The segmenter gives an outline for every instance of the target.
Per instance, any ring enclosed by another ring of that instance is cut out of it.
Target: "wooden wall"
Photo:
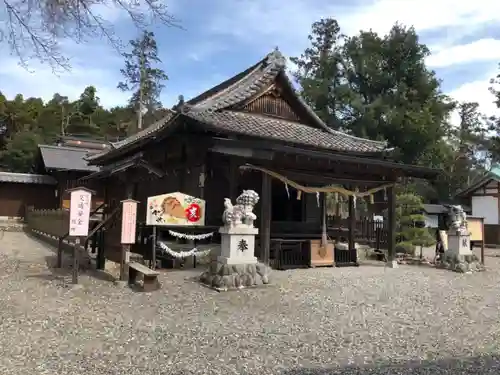
[[[96,193],[92,198],[92,208],[98,207],[104,200],[104,186],[105,184],[103,180],[99,179],[84,181],[79,181],[79,179],[89,174],[88,172],[65,171],[55,172],[54,175],[58,182],[58,195],[59,207],[69,209],[70,197],[66,190],[78,187],[86,187],[92,190]]]
[[[56,186],[50,185],[30,184],[16,183],[0,182],[0,216],[9,217],[25,217],[25,207],[29,206],[33,206],[37,209],[52,209],[58,207],[58,199],[56,196]]]

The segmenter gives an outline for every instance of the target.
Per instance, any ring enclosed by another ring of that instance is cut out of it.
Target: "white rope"
[[[178,252],[173,250],[168,247],[165,243],[158,241],[157,243],[162,250],[166,253],[175,258],[186,258],[192,256],[201,256],[208,255],[212,249],[208,249],[203,251],[199,251],[196,247],[189,251],[180,251]]]
[[[169,234],[177,238],[192,240],[201,240],[206,239],[213,236],[214,232],[206,233],[197,235],[187,234],[182,233],[170,230],[169,229]]]

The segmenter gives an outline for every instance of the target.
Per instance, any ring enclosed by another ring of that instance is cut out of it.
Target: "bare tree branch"
[[[12,54],[18,57],[21,65],[27,69],[29,61],[34,59],[50,65],[54,72],[62,69],[67,71],[70,67],[68,58],[61,53],[60,42],[64,40],[71,40],[77,43],[82,43],[94,38],[104,38],[120,55],[123,51],[123,45],[119,37],[115,34],[113,24],[113,16],[126,13],[128,17],[139,30],[146,30],[153,22],[181,28],[179,23],[169,11],[163,0],[0,0],[0,44],[4,43],[8,45]]]

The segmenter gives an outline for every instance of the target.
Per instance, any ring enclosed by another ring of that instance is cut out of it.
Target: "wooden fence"
[[[26,211],[26,216],[25,218],[28,229],[32,231],[37,231],[47,235],[56,237],[58,238],[64,236],[69,230],[69,211],[62,209],[41,209],[37,210],[32,207],[28,207]]]

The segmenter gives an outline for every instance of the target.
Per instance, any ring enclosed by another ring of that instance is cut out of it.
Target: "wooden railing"
[[[98,252],[97,261],[97,268],[100,269],[104,268],[104,235],[103,231],[109,223],[113,221],[121,210],[121,205],[118,205],[103,221],[94,222],[94,226],[92,228],[84,239],[84,246],[85,250],[88,250],[89,243],[92,247],[92,253]],[[62,266],[62,258],[63,248],[65,244],[65,240],[69,235],[69,231],[59,238],[58,245],[57,264],[58,268]],[[91,217],[95,215],[105,207],[105,203],[103,203],[90,213]]]
[[[388,229],[386,221],[378,221],[371,218],[362,218],[357,220],[356,220],[354,229],[355,233],[355,241],[359,243],[369,244],[375,248],[378,249],[386,247],[388,236]],[[349,219],[342,219],[331,216],[327,216],[327,227],[329,231],[339,230],[348,232],[349,224]]]

